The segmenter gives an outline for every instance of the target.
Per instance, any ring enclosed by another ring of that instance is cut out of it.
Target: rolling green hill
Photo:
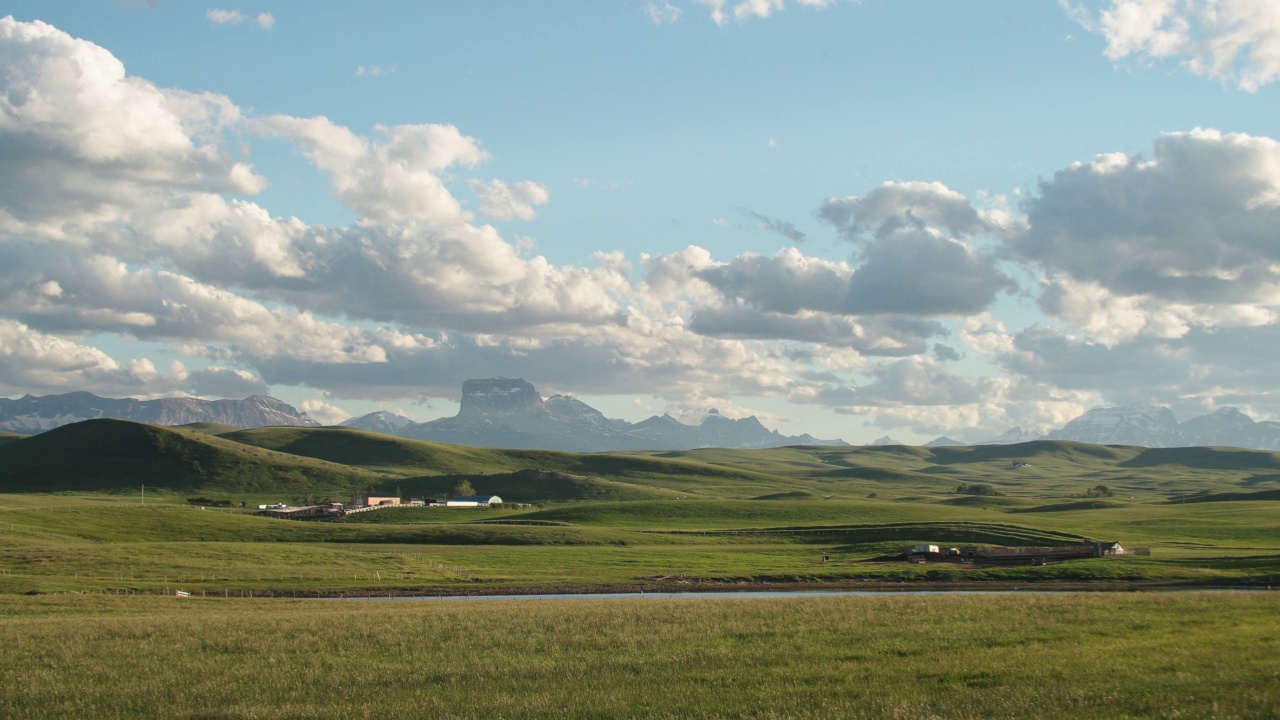
[[[737,495],[755,489],[752,495],[776,491],[791,480],[788,476],[692,460],[623,453],[582,454],[554,451],[475,448],[402,438],[347,428],[289,428],[271,427],[233,432],[220,437],[251,446],[412,478],[413,482],[400,484],[408,494],[438,495],[451,488],[456,478],[432,482],[428,476],[478,476],[536,470],[644,487],[615,487],[588,491],[583,488],[567,492],[564,482],[551,487],[551,496],[538,498],[509,483],[522,480],[518,475],[503,480],[506,492],[476,485],[477,489],[518,500],[603,499],[633,499],[668,496],[675,492]]]
[[[231,425],[213,422],[198,422],[175,426],[172,429],[185,430],[213,435],[220,435],[241,430],[241,428]]]
[[[646,500],[673,498],[852,501],[867,498],[1009,512],[1036,512],[1102,509],[1099,498],[1085,494],[1097,485],[1106,486],[1110,502],[1131,505],[1223,496],[1224,500],[1269,500],[1280,487],[1280,454],[1227,448],[1155,449],[1048,441],[1002,446],[944,447],[790,447],[761,450],[704,449],[674,452],[580,454],[549,451],[475,448],[401,438],[348,428],[264,428],[237,430],[205,424],[176,428],[159,428],[121,421],[97,420],[67,426],[36,436],[0,440],[0,491],[72,491],[135,488],[139,485],[226,494],[283,494],[287,497],[342,495],[354,489],[400,490],[404,495],[438,497],[449,492],[459,479],[469,479],[478,492],[494,493],[514,502],[557,502],[573,500]],[[977,497],[955,494],[958,485],[987,484],[1001,494]]]
[[[512,471],[520,469],[525,466],[508,460],[503,451],[452,445],[427,441],[409,439],[344,427],[301,428],[297,427],[269,427],[237,431],[224,435],[224,439],[255,447],[404,476]]]
[[[108,490],[145,486],[177,490],[228,493],[290,493],[294,495],[326,494],[367,487],[385,479],[382,475],[362,469],[250,447],[197,432],[170,429],[121,420],[97,419],[71,424],[0,446],[0,492],[36,492]]]
[[[418,477],[395,482],[395,486],[407,496],[442,498],[449,494],[457,482],[464,480],[470,483],[477,493],[497,495],[507,502],[518,503],[574,501],[578,500],[619,501],[667,499],[677,496],[675,492],[591,477],[585,477],[547,470],[526,469],[510,473],[447,475]]]

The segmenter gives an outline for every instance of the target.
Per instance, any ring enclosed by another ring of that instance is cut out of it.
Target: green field
[[[7,718],[416,718],[441,717],[724,718],[751,717],[854,718],[960,718],[1274,717],[1280,710],[1280,592],[1227,593],[1042,594],[703,600],[440,601],[229,600],[84,596],[30,599],[1,598],[0,714]]]
[[[243,431],[217,426],[164,428],[100,419],[0,444],[0,541],[10,550],[0,557],[0,593],[59,592],[165,593],[178,589],[209,594],[358,594],[781,584],[1030,584],[1110,587],[1144,585],[1280,585],[1280,527],[1275,510],[1280,490],[1280,454],[1224,448],[1150,449],[1044,441],[1011,446],[952,448],[863,447],[589,454],[471,448],[397,438],[342,428],[265,428]],[[290,521],[260,516],[238,505],[341,499],[360,489],[439,498],[461,480],[523,506],[513,509],[397,508],[357,514],[338,521]],[[917,565],[877,560],[915,544],[1027,546],[1061,546],[1087,539],[1118,541],[1151,554],[1029,566]],[[191,505],[191,496],[229,503],[232,509]],[[978,486],[983,494],[956,491]]]

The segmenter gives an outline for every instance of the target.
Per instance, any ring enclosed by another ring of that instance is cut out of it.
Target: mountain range
[[[614,450],[686,450],[704,447],[751,449],[799,445],[844,445],[844,441],[819,439],[807,434],[792,437],[767,429],[755,416],[732,420],[713,409],[687,413],[678,419],[666,413],[637,423],[611,418],[567,394],[542,398],[534,386],[521,379],[492,378],[464,381],[458,415],[420,423],[386,410],[347,420],[341,425],[397,436],[475,446],[596,452]],[[240,400],[204,400],[193,398],[169,398],[149,400],[103,398],[84,391],[68,394],[0,400],[0,431],[30,435],[86,419],[113,418],[164,426],[210,423],[246,428],[270,426],[318,427],[319,423],[287,403],[268,396],[254,396]],[[1039,440],[1068,440],[1096,444],[1152,447],[1229,446],[1263,450],[1280,450],[1280,422],[1256,421],[1231,406],[1180,423],[1168,407],[1135,405],[1092,409],[1062,427],[1041,435],[1016,428],[976,445],[1006,445]],[[965,444],[943,435],[926,446],[957,446]],[[901,444],[886,436],[872,444]]]
[[[544,400],[534,386],[523,379],[494,378],[464,381],[458,415],[420,423],[383,411],[344,421],[343,425],[406,437],[472,446],[593,452],[617,450],[686,450],[709,446],[740,449],[780,447],[790,445],[846,445],[842,440],[820,440],[809,435],[789,436],[765,428],[757,418],[729,419],[713,408],[682,422],[668,414],[652,417],[637,423],[608,418],[600,411],[568,395],[554,395]]]
[[[267,426],[317,426],[321,425],[286,402],[267,396],[253,396],[240,400],[206,400],[185,397],[148,400],[103,398],[87,392],[75,392],[64,394],[39,397],[28,395],[18,399],[0,398],[0,430],[24,434],[32,434],[88,419],[106,418],[121,419],[161,426],[173,426],[197,423],[215,423],[243,428]]]
[[[974,444],[979,445],[1008,445],[1040,440],[1067,440],[1102,445],[1123,445],[1156,448],[1183,447],[1237,447],[1261,450],[1280,450],[1280,423],[1269,421],[1257,422],[1236,408],[1224,407],[1212,413],[1179,422],[1168,407],[1129,404],[1128,406],[1093,408],[1060,428],[1043,434],[1024,431],[1021,427],[1016,427],[999,436]],[[965,445],[944,436],[927,443],[931,447]]]

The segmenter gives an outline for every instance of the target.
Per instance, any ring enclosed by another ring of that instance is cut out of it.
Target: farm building
[[[400,500],[398,497],[384,494],[362,493],[353,495],[351,504],[356,507],[372,507],[384,505],[400,505]]]
[[[466,496],[458,496],[447,500],[445,504],[449,507],[486,507],[493,505],[501,504],[502,500],[499,496],[493,495],[468,495]]]
[[[1118,541],[1094,541],[1086,540],[1077,545],[1044,547],[962,546],[956,554],[962,559],[995,562],[1005,562],[1039,558],[1041,560],[1060,560],[1123,555],[1127,552]],[[907,554],[915,553],[914,549]]]
[[[1123,555],[1127,553],[1124,547],[1117,541],[1100,541],[1092,543],[1097,556],[1108,556]]]

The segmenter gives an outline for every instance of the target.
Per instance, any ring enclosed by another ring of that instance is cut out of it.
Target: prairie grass
[[[992,718],[1271,717],[1280,711],[1280,594],[1218,593],[931,596],[702,600],[597,600],[492,602],[217,600],[83,596],[52,598],[0,597],[0,714],[7,718],[396,718],[588,717],[729,718],[988,717]]]

